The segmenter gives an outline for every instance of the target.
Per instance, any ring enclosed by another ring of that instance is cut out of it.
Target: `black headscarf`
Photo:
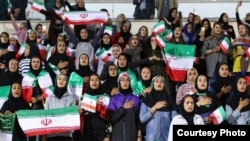
[[[111,48],[112,44],[112,42],[111,38],[112,40],[111,35],[107,34],[109,33],[104,33],[101,38],[100,47],[105,48],[105,50],[109,50],[107,49]],[[103,39],[103,37],[106,35],[108,35],[110,39],[110,42],[108,44],[104,44]]]
[[[165,88],[166,85],[165,78],[161,76],[155,76],[152,80],[151,86],[152,84],[152,89],[149,95],[145,96],[147,97],[143,99],[143,103],[145,103],[148,107],[152,108],[158,101],[165,101],[167,102],[167,106],[163,107],[157,110],[160,111],[170,111],[177,108],[178,107],[172,107],[173,103],[174,102],[172,98],[167,92]],[[160,91],[155,90],[154,86],[154,82],[158,77],[162,78],[164,81],[164,89]]]
[[[83,66],[79,63],[79,69],[77,70],[77,74],[78,74],[82,77],[88,76],[94,72],[90,69],[89,62],[89,56],[87,54],[83,53],[84,54],[81,54],[79,58],[79,62],[80,62],[80,59],[82,55],[86,55],[88,58],[88,64],[85,66]]]
[[[86,27],[82,27],[84,28],[81,28],[78,36],[78,40],[81,42],[89,42],[89,31]],[[88,33],[88,37],[86,39],[82,39],[80,33],[81,35],[81,30],[82,30],[85,29]]]
[[[90,75],[90,79],[91,79],[92,76],[97,76],[99,79],[99,87],[96,89],[92,89],[90,86],[90,81],[89,82],[88,87],[86,93],[94,96],[97,95],[103,94],[104,93],[102,87],[101,86],[101,82],[100,78],[98,74],[93,73],[93,74]]]
[[[67,91],[67,82],[66,84],[64,87],[58,87],[57,84],[57,79],[60,77],[58,76],[62,75],[64,74],[60,74],[60,75],[59,74],[56,78],[55,85],[54,93],[56,97],[60,99],[65,93]],[[66,83],[67,81],[68,83],[68,79],[67,75],[64,75],[66,77]]]
[[[68,57],[66,53],[66,47],[64,53],[62,53],[62,54],[58,52],[58,47],[56,46],[54,54],[49,58],[48,62],[52,63],[53,65],[57,66],[60,61],[68,61]]]
[[[41,58],[40,55],[40,51],[38,46],[36,45],[38,44],[32,43],[28,43],[28,44],[30,47],[30,52],[28,56],[26,57],[25,58],[24,53],[21,55],[20,60],[26,58],[32,58],[34,56],[39,56],[39,58]]]
[[[242,78],[246,79],[242,76],[238,77],[237,77],[234,82],[233,85],[232,89],[233,87],[232,93],[228,99],[226,103],[228,105],[234,110],[238,107],[240,99],[241,97],[242,99],[249,98],[250,100],[250,96],[247,93],[247,91],[243,92],[239,92],[237,88],[237,84],[240,78]],[[246,107],[242,108],[243,109],[239,112],[242,112],[250,110],[250,105],[249,103]]]
[[[124,56],[126,58],[127,62],[125,67],[121,67],[120,68],[119,63],[117,63],[118,67],[118,69],[122,72],[126,71],[128,68],[128,64],[131,60],[131,57],[126,53],[123,52],[119,54],[118,59],[119,61],[120,56]]]
[[[9,40],[5,43],[2,43],[1,39],[0,41],[0,49],[7,49],[10,44]],[[9,38],[9,34],[6,32],[2,32],[0,36],[0,37],[4,34]]]
[[[40,57],[38,56],[33,56],[30,61],[30,70],[32,73],[32,75],[33,73],[35,77],[36,76],[37,77],[41,71],[42,69],[42,61]],[[32,61],[34,58],[38,58],[40,61],[40,68],[38,70],[34,70],[32,66]]]
[[[125,45],[127,42],[128,44],[129,39],[131,35],[130,31],[131,29],[131,22],[129,20],[125,20],[122,24],[121,26],[121,30],[120,33],[121,37],[123,37]],[[125,23],[127,27],[128,25],[128,31],[126,32],[123,31],[123,26]]]
[[[128,76],[128,77],[130,81],[130,77],[128,73],[127,72],[123,72],[119,75],[118,80],[119,92],[124,95],[132,94],[133,92],[132,88],[131,87],[131,83],[129,83],[129,88],[128,89],[124,89],[122,88],[120,83],[122,75],[123,76]]]
[[[188,97],[191,97],[192,98],[194,103],[195,103],[194,97],[191,95],[185,95],[181,101],[179,107],[179,114],[183,116],[186,121],[187,121],[188,125],[194,125],[194,121],[195,111],[194,109],[192,112],[187,112],[184,108],[185,99]]]
[[[197,76],[195,82],[195,87],[197,91],[197,93],[201,93],[199,94],[206,93],[208,90],[208,86],[206,89],[202,90],[198,88],[198,84],[197,81],[198,83],[198,78],[201,76],[205,76],[207,78],[205,75],[201,74]],[[207,81],[207,86],[209,83],[208,82],[208,78]]]
[[[24,109],[30,109],[30,108],[27,102],[22,98],[22,94],[21,93],[20,97],[16,98],[13,97],[12,92],[12,88],[14,83],[11,85],[10,92],[8,98],[9,99],[5,102],[0,111],[2,113],[6,113],[4,112],[9,111],[13,113],[19,110]],[[19,84],[20,84],[20,86],[22,85],[18,82],[14,82]]]
[[[102,86],[105,93],[110,94],[111,90],[116,87],[118,87],[117,78],[118,80],[118,75],[114,77],[111,77],[109,74],[109,67],[111,66],[115,66],[116,68],[116,65],[114,64],[115,63],[110,61],[105,64],[104,65],[101,75],[102,76],[104,77],[100,79],[105,81],[103,82]]]

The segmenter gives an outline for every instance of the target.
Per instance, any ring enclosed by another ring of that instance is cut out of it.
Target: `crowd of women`
[[[238,10],[241,4],[236,5],[236,14],[239,36],[236,37],[234,28],[228,21],[227,13],[222,13],[218,20],[211,25],[209,19],[203,19],[191,12],[186,23],[177,15],[178,9],[172,8],[168,17],[158,19],[164,21],[166,26],[172,30],[172,36],[168,42],[175,44],[191,44],[196,46],[194,66],[186,72],[185,82],[174,82],[166,72],[166,64],[163,51],[157,43],[156,34],[148,33],[148,28],[145,24],[139,28],[137,33],[131,33],[131,22],[127,20],[124,14],[119,15],[117,23],[108,22],[102,25],[97,24],[91,25],[75,25],[73,29],[60,17],[60,11],[65,10],[61,0],[55,0],[54,10],[41,10],[40,12],[51,18],[51,22],[48,33],[44,33],[42,29],[43,25],[39,24],[33,30],[29,19],[18,27],[14,18],[11,14],[12,23],[16,30],[15,34],[2,32],[0,36],[0,86],[10,86],[9,98],[3,104],[0,111],[1,114],[7,114],[14,113],[19,110],[39,110],[61,108],[74,105],[79,107],[81,123],[79,130],[56,134],[41,135],[27,138],[16,121],[13,133],[13,141],[39,140],[56,141],[81,141],[162,141],[173,141],[173,125],[214,125],[210,114],[222,105],[226,113],[226,119],[220,124],[241,125],[250,124],[250,96],[248,88],[250,84],[250,70],[248,52],[250,41],[249,34],[250,14],[246,15],[246,21],[240,21]],[[95,113],[80,107],[85,93],[97,97]],[[231,42],[227,52],[222,51],[220,45],[226,36]],[[71,10],[86,11],[83,1],[79,1],[74,7],[69,4]],[[105,103],[100,99],[100,95],[107,95],[111,98],[106,106],[106,111],[101,108]],[[104,32],[106,26],[113,27],[113,33]],[[70,83],[79,84],[79,88],[71,87]],[[52,88],[53,93],[48,96],[47,90]]]

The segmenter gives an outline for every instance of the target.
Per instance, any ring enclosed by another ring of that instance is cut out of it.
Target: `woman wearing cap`
[[[112,135],[111,140],[116,141],[135,141],[142,138],[141,137],[140,122],[139,115],[140,99],[136,96],[133,94],[132,89],[130,85],[130,77],[128,73],[124,72],[119,75],[118,80],[119,90],[118,94],[117,94],[112,97],[111,96],[110,102],[108,107],[109,115],[109,120],[112,126]]]

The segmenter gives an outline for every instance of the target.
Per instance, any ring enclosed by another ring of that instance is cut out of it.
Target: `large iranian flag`
[[[67,89],[70,94],[76,96],[77,99],[80,99],[82,95],[83,87],[84,83],[84,79],[79,75],[75,72],[72,72],[70,75],[68,82]]]
[[[215,111],[210,114],[211,119],[214,125],[218,125],[223,122],[226,118],[226,113],[223,107],[224,106],[219,106],[221,107],[218,107]]]
[[[26,136],[31,136],[49,134],[53,134],[60,133],[77,130],[80,129],[80,118],[79,111],[77,107],[78,106],[69,106],[71,107],[60,108],[45,110],[21,110],[16,113],[17,115],[18,121],[20,125]]]
[[[65,20],[66,24],[80,25],[84,24],[101,23],[106,23],[108,19],[107,13],[102,11],[71,11],[69,12],[65,12],[63,15],[63,19]]]
[[[166,43],[166,45],[163,50],[164,52],[166,62],[167,66],[166,68],[166,72],[169,76],[172,81],[179,82],[184,82],[185,80],[187,71],[193,67],[193,65],[195,58],[195,46],[193,45],[178,44]]]
[[[12,136],[14,135],[12,135],[14,127],[15,119],[15,114],[0,114],[0,141],[12,141]]]
[[[0,89],[0,109],[6,100],[7,100],[10,93],[10,90],[11,86],[1,86]]]

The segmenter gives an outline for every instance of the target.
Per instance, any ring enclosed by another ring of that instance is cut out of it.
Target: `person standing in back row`
[[[155,0],[156,4],[155,2],[155,7],[157,10],[157,18],[159,19],[163,17],[167,17],[169,14],[170,9],[174,8],[178,8],[178,0]]]
[[[135,8],[134,15],[133,15],[135,19],[154,19],[155,11],[155,0],[133,0],[133,4],[136,5]]]

